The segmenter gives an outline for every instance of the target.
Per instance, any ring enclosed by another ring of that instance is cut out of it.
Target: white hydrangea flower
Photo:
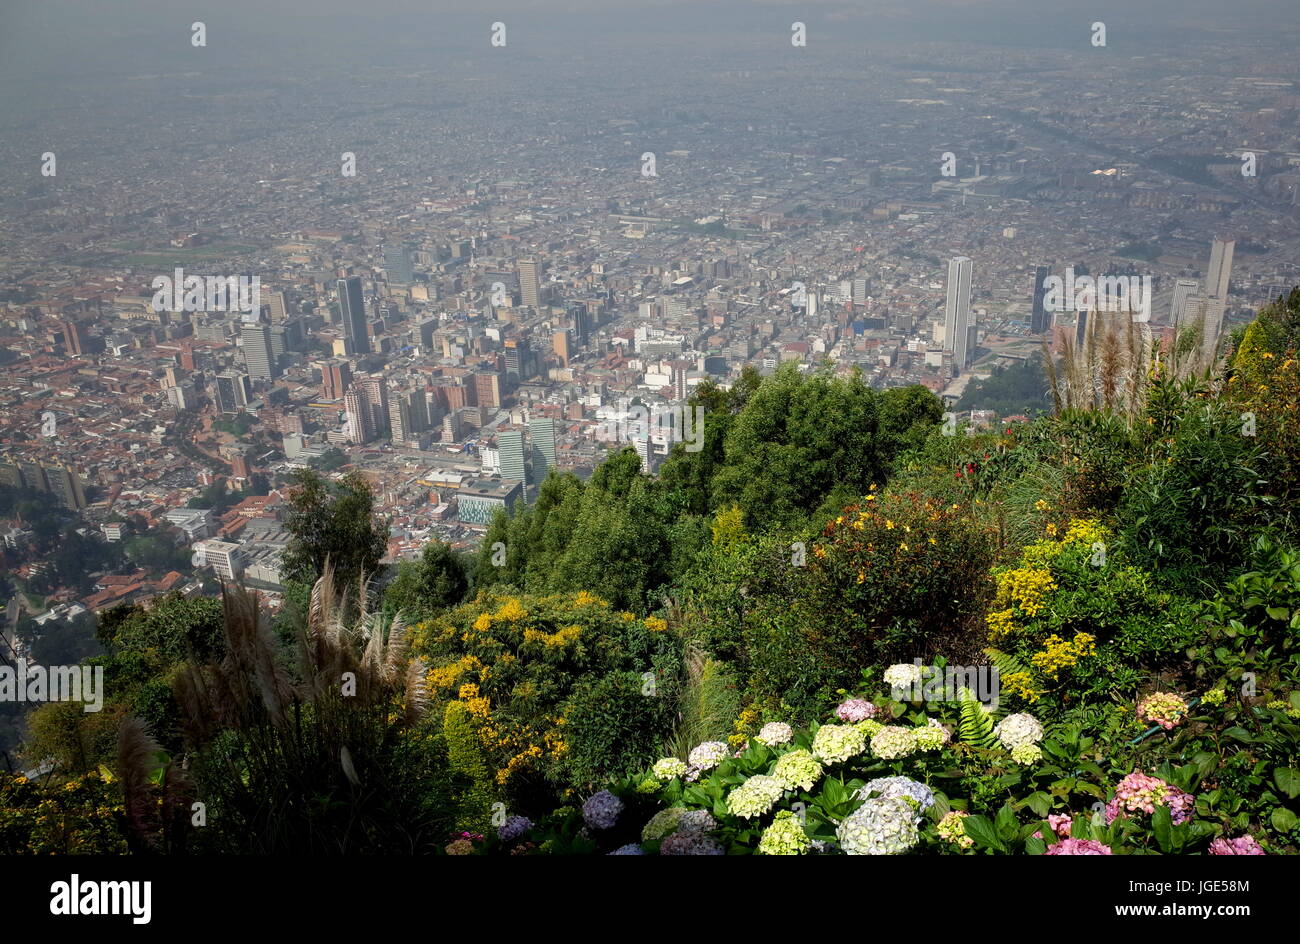
[[[814,737],[812,744],[812,752],[817,758],[826,763],[841,763],[863,752],[866,746],[866,735],[858,725],[838,725],[828,724],[820,727]]]
[[[653,776],[660,780],[665,781],[685,775],[688,769],[687,764],[678,758],[668,757],[655,762],[652,769]]]
[[[1011,749],[1018,746],[1035,744],[1043,738],[1043,729],[1040,723],[1031,715],[1023,713],[1009,715],[997,724],[995,728],[995,733],[999,740],[1006,748]]]
[[[916,738],[910,729],[895,725],[890,725],[881,728],[871,739],[871,749],[876,756],[886,760],[900,759],[909,755],[917,749]]]
[[[721,741],[703,742],[691,750],[688,756],[688,761],[691,766],[704,770],[712,769],[730,756],[730,751],[728,745]]]
[[[783,722],[770,722],[765,724],[754,739],[768,746],[773,746],[788,743],[793,739],[793,730],[790,725]]]
[[[921,666],[914,664],[895,664],[886,669],[883,676],[884,682],[893,688],[906,688],[920,682],[922,678]]]
[[[919,841],[914,808],[907,800],[899,797],[881,797],[869,800],[842,821],[837,831],[837,837],[844,852],[850,855],[892,855],[905,853]]]
[[[785,784],[776,777],[765,775],[757,775],[750,778],[732,790],[726,801],[728,812],[741,818],[751,818],[767,814],[779,800],[785,791]]]

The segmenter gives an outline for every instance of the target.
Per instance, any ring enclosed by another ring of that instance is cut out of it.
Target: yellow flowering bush
[[[1000,663],[1002,691],[1029,704],[1052,692],[1067,701],[1087,699],[1118,688],[1136,690],[1145,672],[1158,667],[1180,649],[1195,625],[1189,602],[1158,591],[1147,574],[1126,562],[1110,529],[1097,519],[1075,519],[1062,526],[1059,534],[1025,546],[1018,562],[994,571],[997,592],[985,619],[991,656]]]
[[[680,664],[680,642],[664,619],[613,611],[606,601],[590,593],[521,596],[485,590],[474,600],[414,627],[411,654],[425,660],[428,693],[442,709],[432,714],[445,719],[448,705],[460,705],[455,716],[459,731],[472,730],[487,770],[486,779],[501,797],[572,785],[572,767],[581,766],[584,778],[599,772],[624,749],[617,736],[604,738],[598,750],[584,740],[599,699],[578,695],[587,686],[619,674],[618,692],[637,709],[651,705],[657,710],[671,704],[676,690],[674,668]],[[652,733],[661,739],[665,730]]]

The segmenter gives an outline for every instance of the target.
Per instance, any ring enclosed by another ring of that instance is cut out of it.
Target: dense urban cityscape
[[[14,666],[77,661],[109,647],[104,614],[166,598],[210,602],[238,584],[275,615],[291,606],[292,491],[305,469],[331,484],[365,482],[384,533],[379,584],[438,542],[470,560],[509,513],[534,506],[549,475],[590,482],[608,458],[630,448],[645,478],[705,440],[696,394],[735,395],[786,374],[860,382],[878,393],[924,387],[967,435],[996,434],[1068,407],[1139,412],[1139,393],[1158,361],[1215,373],[1231,336],[1300,282],[1300,21],[1281,4],[1245,3],[1236,22],[1218,5],[1194,2],[1178,18],[1117,3],[1047,5],[1040,20],[1020,2],[895,4],[657,3],[618,12],[574,2],[551,14],[520,4],[435,14],[399,0],[371,14],[331,3],[309,16],[286,6],[178,9],[146,0],[119,18],[61,3],[0,15],[7,92],[0,109],[0,589],[7,605],[0,649]],[[16,752],[26,731],[17,715],[0,720],[0,751]],[[25,755],[26,778],[51,772],[53,760]],[[711,539],[725,533],[725,503],[692,511],[717,515]],[[661,610],[624,605],[653,630]],[[479,688],[458,690],[473,712]],[[565,644],[557,621],[546,646]]]

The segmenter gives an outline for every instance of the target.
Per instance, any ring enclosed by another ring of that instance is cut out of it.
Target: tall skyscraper
[[[539,481],[544,478],[547,470],[556,466],[556,425],[554,420],[547,418],[534,418],[529,420],[529,429],[532,449],[534,477]]]
[[[532,376],[531,361],[531,351],[529,342],[527,338],[512,338],[505,341],[504,346],[506,373],[507,377],[516,384]]]
[[[403,246],[393,246],[386,249],[384,255],[385,270],[390,284],[408,286],[414,283],[414,279],[411,250]]]
[[[585,344],[589,334],[592,320],[587,304],[579,302],[569,303],[567,310],[569,325],[573,332],[573,336],[578,346]]]
[[[216,374],[212,388],[213,398],[219,411],[225,414],[235,414],[248,405],[252,397],[248,375],[229,371]]]
[[[536,308],[540,307],[541,288],[540,281],[540,263],[535,259],[523,259],[518,262],[518,275],[520,284],[522,303],[525,306]]]
[[[361,281],[360,277],[356,276],[338,280],[337,286],[341,318],[345,335],[353,353],[369,353],[371,349],[367,328],[367,319]]]
[[[1041,265],[1035,268],[1030,325],[1031,334],[1039,335],[1050,329],[1053,321],[1052,314],[1046,309],[1045,298],[1047,289],[1045,283],[1050,273],[1049,267]]]
[[[68,466],[59,467],[45,467],[44,471],[49,487],[49,491],[55,494],[66,507],[72,510],[79,510],[88,506],[80,478],[77,473]]]
[[[344,400],[348,426],[348,433],[350,441],[355,444],[364,444],[373,440],[376,434],[369,402],[364,390],[356,385],[345,394]]]
[[[69,318],[62,325],[66,352],[72,356],[81,356],[86,353],[87,341],[87,336],[79,324]]]
[[[499,407],[501,403],[501,376],[493,372],[482,372],[474,375],[474,388],[477,405],[489,407]]]
[[[371,427],[377,435],[390,429],[390,411],[387,384],[382,376],[368,376],[358,379],[353,386],[362,390],[369,408],[371,416]]]
[[[497,438],[502,478],[516,480],[527,484],[524,437],[523,431],[518,429],[499,432]]]
[[[272,292],[267,294],[267,305],[272,323],[277,324],[288,319],[285,292]]]
[[[1209,268],[1206,281],[1206,292],[1208,296],[1224,299],[1228,297],[1229,284],[1235,246],[1235,240],[1213,239]]]
[[[973,264],[969,257],[961,256],[950,260],[948,271],[946,304],[945,309],[945,348],[952,352],[954,368],[959,372],[965,370],[969,355],[969,340],[971,287]]]
[[[425,392],[422,388],[398,394],[392,406],[390,422],[391,436],[395,443],[414,439],[415,435],[427,429],[428,419]]]
[[[568,367],[571,356],[571,330],[560,330],[554,332],[552,338],[552,347],[553,351],[560,360],[562,366]]]
[[[1204,352],[1207,360],[1213,360],[1222,331],[1227,302],[1234,251],[1236,241],[1217,238],[1213,241],[1205,289],[1206,298],[1203,340]]]
[[[244,322],[242,326],[241,339],[242,347],[248,374],[251,379],[269,381],[278,376],[278,372],[275,355],[272,348],[271,326],[260,322]]]
[[[1188,323],[1186,316],[1189,299],[1199,292],[1199,282],[1194,279],[1178,279],[1175,283],[1172,296],[1170,312],[1170,324],[1174,326],[1176,330],[1182,325]]]

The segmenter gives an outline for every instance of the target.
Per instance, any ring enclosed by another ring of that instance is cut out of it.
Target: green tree
[[[385,603],[390,610],[400,610],[410,618],[421,618],[434,612],[461,603],[468,589],[468,564],[448,543],[433,541],[425,545],[417,561],[404,561],[398,565],[397,574],[385,590]]]
[[[373,491],[359,473],[350,473],[337,483],[329,483],[311,470],[299,470],[294,476],[285,525],[292,537],[283,557],[285,574],[291,579],[313,582],[316,576],[323,573],[327,561],[333,566],[336,587],[354,588],[363,575],[372,575],[386,551],[388,524],[375,517]]]

